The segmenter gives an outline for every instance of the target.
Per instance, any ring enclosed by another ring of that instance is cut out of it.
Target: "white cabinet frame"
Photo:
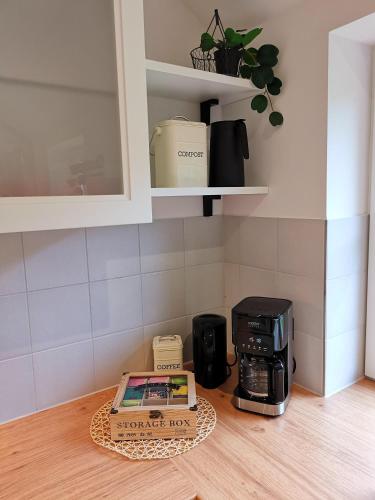
[[[144,38],[140,35],[144,32],[143,11],[143,2],[139,0],[114,0],[114,9],[119,102],[124,195],[65,196],[17,197],[0,197],[0,233],[84,227],[129,224],[151,222],[152,216],[147,115],[147,99]]]

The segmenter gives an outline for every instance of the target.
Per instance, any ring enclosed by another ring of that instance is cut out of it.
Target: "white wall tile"
[[[0,362],[0,423],[32,412],[36,410],[33,373],[32,356],[25,356]]]
[[[87,282],[88,278],[85,236],[84,229],[73,229],[71,230],[28,232],[23,234],[27,285],[28,290],[34,290]]]
[[[89,277],[92,281],[122,277],[139,274],[140,272],[139,238],[137,225],[129,225],[125,226],[101,227],[87,229],[87,246],[89,273]]]
[[[41,409],[76,398],[94,391],[94,385],[93,349],[91,340],[33,354],[37,407]]]
[[[183,219],[167,219],[165,220],[157,220],[150,224],[143,224],[139,225],[141,261],[141,267],[142,273],[153,272],[179,268],[184,266],[184,248]]]
[[[224,216],[223,218],[224,258],[225,262],[234,263],[240,263],[240,226],[243,218],[235,216]]]
[[[275,297],[277,292],[276,285],[275,273],[271,271],[263,270],[244,266],[240,266],[239,270],[240,288],[240,300],[247,297],[254,296]]]
[[[98,336],[127,330],[141,326],[142,322],[141,280],[139,276],[128,277],[90,283],[90,290],[92,321],[93,335]]]
[[[278,222],[278,271],[285,273],[306,276],[314,276],[317,278],[323,278],[324,274],[325,246],[325,221],[315,220],[281,219]]]
[[[25,275],[23,256],[21,235],[17,233],[11,234],[0,234],[0,295],[10,294],[24,291],[26,290]]]
[[[293,304],[295,323],[295,327],[297,331],[301,331],[316,338],[323,339],[324,296],[324,280],[311,277],[291,275],[287,274],[277,273],[276,277],[277,287],[277,297],[293,300]]]
[[[222,263],[209,264],[191,267],[186,267],[186,310],[187,314],[191,314],[201,312],[209,309],[223,307],[224,303],[224,272]]]
[[[262,218],[246,217],[242,219],[240,227],[240,263],[247,266],[264,269],[272,270],[276,270],[277,264],[277,220],[272,218]]]
[[[23,355],[29,353],[31,349],[30,336],[27,301],[26,294],[22,293],[8,296],[0,296],[0,360]]]
[[[183,316],[185,315],[185,273],[184,269],[178,269],[155,273],[146,274],[142,276],[142,290],[143,312],[144,325],[156,323]]]
[[[105,336],[94,339],[94,355],[95,377],[95,389],[98,390],[118,384],[120,381],[122,373],[126,371],[143,371],[145,368],[143,338],[143,328],[138,329]]]
[[[153,354],[152,341],[155,336],[176,335],[180,335],[183,342],[185,342],[186,336],[186,317],[183,317],[155,324],[144,326],[144,339],[145,361],[146,370],[154,370],[153,359]],[[185,352],[185,346],[184,349]]]
[[[366,318],[366,301],[367,279],[367,273],[361,273],[327,280],[326,285],[326,337],[330,338],[349,330],[353,330],[365,324]]]
[[[223,225],[221,216],[214,216],[212,217],[193,217],[184,220],[185,257],[185,265],[190,266],[223,261]]]
[[[91,325],[89,295],[88,284],[82,284],[37,291],[33,292],[29,292],[29,304],[31,335],[33,352],[84,340],[91,338]]]
[[[295,332],[294,347],[294,356],[296,360],[296,371],[294,377],[294,381],[304,387],[318,394],[323,394],[323,367],[324,353],[323,349],[324,345],[323,341],[309,335],[297,331]]]
[[[348,386],[356,381],[364,375],[364,361],[365,339],[365,334],[364,327],[356,330],[350,331],[329,339],[326,342],[326,357],[325,380],[325,394],[329,395]]]
[[[224,303],[225,306],[231,308],[239,302],[242,298],[240,288],[240,267],[238,264],[226,263],[224,265],[224,288],[225,292]]]
[[[368,215],[354,217],[345,219],[329,220],[327,224],[327,279],[348,275],[367,270],[368,238]]]

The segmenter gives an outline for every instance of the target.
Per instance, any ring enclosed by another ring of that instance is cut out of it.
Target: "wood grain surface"
[[[231,404],[231,383],[226,384],[219,390],[205,390],[198,387],[198,393],[208,399],[216,408],[218,420],[216,428],[206,441],[187,453],[168,460],[135,462],[96,446],[91,440],[89,433],[90,420],[96,409],[115,394],[115,390],[110,390],[0,426],[0,499],[92,499],[96,498],[154,500],[184,500],[196,498],[212,500],[229,499],[345,499],[366,500],[375,499],[375,382],[365,380],[326,400],[294,386],[291,402],[285,415],[277,418],[259,416],[236,410]]]

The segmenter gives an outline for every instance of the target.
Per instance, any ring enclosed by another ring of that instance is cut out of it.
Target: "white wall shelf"
[[[168,188],[152,188],[151,190],[153,198],[160,197],[170,197],[193,196],[229,195],[263,195],[268,194],[269,190],[267,186],[261,186],[257,187],[190,187]]]
[[[146,60],[146,73],[148,94],[157,96],[196,102],[201,102],[213,98],[218,98],[221,104],[227,104],[244,99],[259,92],[248,80],[195,69],[151,60]]]

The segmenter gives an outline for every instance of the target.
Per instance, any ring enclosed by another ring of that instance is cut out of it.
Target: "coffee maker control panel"
[[[274,351],[273,345],[273,341],[272,337],[264,335],[254,333],[244,332],[239,331],[237,334],[237,339],[236,344],[238,352],[245,353],[251,353],[257,355],[268,356],[272,356]]]

